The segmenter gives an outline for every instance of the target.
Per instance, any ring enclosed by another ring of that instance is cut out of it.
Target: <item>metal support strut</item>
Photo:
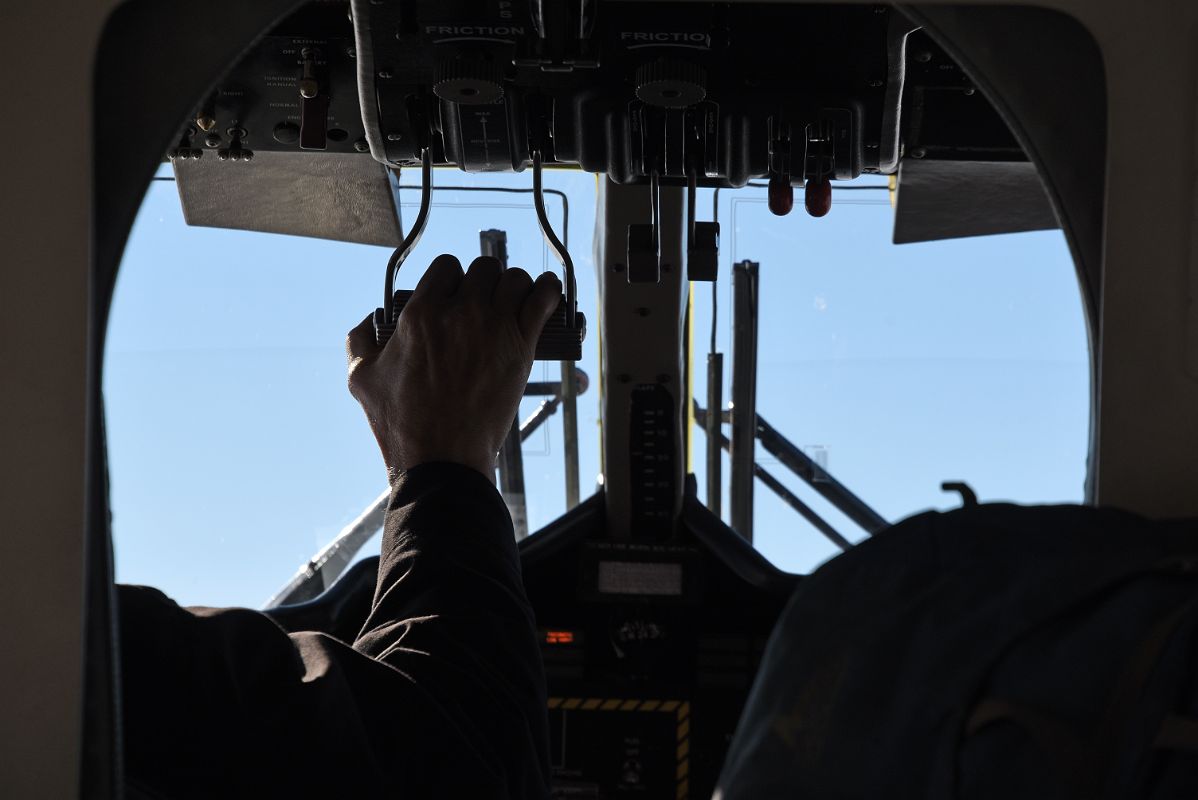
[[[704,427],[707,437],[706,464],[706,484],[707,506],[715,516],[722,516],[722,492],[721,411],[723,405],[722,392],[723,370],[723,353],[712,352],[708,354],[707,371],[707,408],[713,411],[705,420]]]
[[[511,428],[500,449],[496,463],[498,474],[499,489],[511,517],[516,540],[522,540],[528,536],[527,504],[519,418],[517,413],[513,418]],[[508,267],[506,231],[495,229],[479,231],[481,255],[496,259],[505,271]]]
[[[784,437],[760,415],[756,415],[756,434],[765,450],[829,501],[840,511],[872,536],[889,527],[890,523],[864,501],[837,480],[798,447]]]
[[[780,499],[798,513],[830,541],[844,551],[852,548],[853,544],[822,518],[812,508],[802,501],[773,475],[762,467],[760,463],[754,463],[754,475]],[[709,437],[709,452],[713,444],[718,455],[720,449],[730,450],[730,442],[722,432],[720,425],[721,413],[702,408],[695,401],[694,408],[696,422],[703,428]]]
[[[731,528],[751,543],[753,536],[753,502],[755,449],[757,420],[756,411],[757,348],[758,332],[758,262],[744,261],[733,265],[733,356],[731,389],[733,406],[730,456],[731,468],[730,482]]]

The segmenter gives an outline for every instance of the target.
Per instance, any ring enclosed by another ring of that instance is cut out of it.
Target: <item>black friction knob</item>
[[[661,60],[639,66],[636,75],[636,97],[648,105],[667,108],[682,108],[691,106],[703,101],[706,95],[706,72],[702,67],[687,62]]]
[[[440,98],[452,102],[465,105],[479,105],[495,103],[503,98],[503,71],[497,64],[481,60],[465,59],[442,60],[436,67],[433,88],[434,94]]]

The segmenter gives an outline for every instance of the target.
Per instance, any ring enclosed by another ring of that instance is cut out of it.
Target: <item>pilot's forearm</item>
[[[548,762],[544,680],[533,615],[524,591],[510,516],[495,487],[477,470],[454,464],[438,463],[417,466],[397,478],[387,511],[377,587],[372,610],[354,648],[402,670],[451,711],[485,759],[496,759],[496,769],[516,780],[547,779]],[[541,796],[544,786],[509,786],[512,796]]]

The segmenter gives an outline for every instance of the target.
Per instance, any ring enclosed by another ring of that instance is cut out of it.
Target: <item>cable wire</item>
[[[717,351],[717,332],[718,318],[717,314],[718,298],[718,280],[712,280],[712,296],[711,300],[712,310],[711,315],[710,348],[709,352],[714,355]],[[718,225],[718,205],[720,188],[716,187],[713,192],[712,212],[713,222]],[[716,272],[718,279],[718,264]]]

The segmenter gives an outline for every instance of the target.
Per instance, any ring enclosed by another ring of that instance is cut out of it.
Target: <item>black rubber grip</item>
[[[579,361],[581,357],[582,345],[586,332],[586,317],[580,312],[575,314],[577,327],[572,329],[566,325],[566,302],[563,295],[558,307],[546,324],[537,342],[534,360],[547,361]],[[383,309],[379,308],[375,310],[374,323],[377,343],[381,346],[385,344],[395,332],[396,323],[386,323]],[[413,294],[413,290],[400,290],[395,292],[393,320],[397,320]]]

